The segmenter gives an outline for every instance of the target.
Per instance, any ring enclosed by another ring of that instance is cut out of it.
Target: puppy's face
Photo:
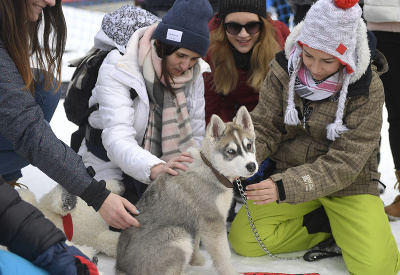
[[[258,170],[255,153],[254,136],[236,124],[228,123],[225,131],[217,146],[216,151],[220,153],[214,155],[214,163],[213,164],[219,172],[227,177],[235,178],[242,177],[247,178],[252,176]]]
[[[212,147],[210,160],[215,169],[228,178],[234,178],[243,177],[247,178],[251,176],[257,171],[258,167],[255,154],[255,137],[254,128],[250,116],[245,107],[241,107],[238,112],[233,122],[224,123],[218,116],[213,115],[207,129],[207,138],[211,140],[210,143]]]

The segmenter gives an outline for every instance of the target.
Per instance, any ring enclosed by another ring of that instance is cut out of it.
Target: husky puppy
[[[255,156],[255,136],[253,124],[250,115],[245,107],[240,107],[233,122],[224,123],[218,116],[213,115],[207,128],[205,137],[200,148],[191,148],[190,152],[194,161],[188,165],[188,171],[179,171],[179,175],[162,174],[150,185],[136,205],[141,212],[137,217],[142,227],[132,227],[122,231],[117,246],[116,275],[128,274],[145,275],[183,274],[184,267],[189,263],[193,265],[204,265],[204,259],[199,252],[200,238],[211,257],[218,274],[226,275],[239,274],[234,269],[231,262],[231,256],[226,229],[226,220],[233,196],[232,182],[239,177],[249,178],[257,171],[258,167]]]

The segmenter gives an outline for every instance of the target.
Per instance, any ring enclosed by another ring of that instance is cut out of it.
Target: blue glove
[[[62,242],[58,242],[46,250],[41,254],[37,258],[33,263],[34,264],[43,268],[52,274],[57,275],[99,275],[97,268],[94,263],[89,260],[80,250],[73,246],[69,246]]]

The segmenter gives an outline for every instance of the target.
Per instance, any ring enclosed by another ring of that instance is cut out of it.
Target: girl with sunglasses
[[[257,105],[259,96],[258,92],[269,70],[269,63],[278,51],[282,50],[286,39],[290,32],[286,25],[282,22],[272,20],[266,13],[266,0],[219,0],[218,14],[209,21],[210,35],[210,48],[204,60],[211,66],[212,73],[205,73],[205,119],[208,124],[212,114],[217,114],[224,122],[231,121],[239,108],[244,105],[250,111]],[[235,215],[235,208],[236,204],[234,198],[228,217],[228,221],[232,221]]]
[[[219,0],[218,13],[209,21],[210,35],[210,48],[204,60],[211,65],[212,72],[205,75],[205,101],[206,123],[208,123],[212,114],[217,114],[225,121],[231,121],[240,106],[244,105],[250,111],[258,104],[258,92],[269,70],[269,63],[278,51],[282,50],[286,39],[290,32],[286,25],[282,22],[272,20],[266,13],[266,1],[262,0]]]
[[[267,157],[276,164],[271,174],[264,179],[245,188],[248,210],[243,206],[233,221],[229,234],[229,239],[236,253],[247,256],[261,256],[268,253],[261,247],[262,243],[269,253],[275,254],[306,250],[318,246],[304,255],[307,261],[342,254],[345,266],[350,274],[369,275],[384,274],[391,275],[398,274],[400,267],[400,255],[379,195],[378,182],[380,177],[377,160],[382,122],[382,112],[384,100],[384,88],[379,76],[387,71],[388,67],[385,57],[376,49],[376,38],[367,28],[361,16],[362,11],[356,0],[318,0],[309,10],[304,20],[293,29],[286,42],[284,51],[278,53],[270,65],[270,70],[260,90],[260,102],[251,113],[256,135],[256,152],[259,163]],[[259,234],[259,244],[254,235],[256,230]],[[253,221],[255,227],[251,226],[249,220]]]

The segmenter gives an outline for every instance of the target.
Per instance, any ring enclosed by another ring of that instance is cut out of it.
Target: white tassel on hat
[[[284,119],[284,123],[288,125],[296,125],[301,123],[298,117],[298,113],[296,109],[295,108],[294,99],[295,89],[295,85],[296,77],[301,65],[300,58],[300,54],[301,50],[299,46],[296,46],[294,50],[293,57],[294,60],[293,63],[295,67],[292,72],[289,72],[290,78],[288,90],[288,105],[286,110]]]
[[[335,119],[334,123],[328,125],[327,128],[327,137],[328,139],[333,141],[337,138],[343,133],[349,130],[344,124],[343,126],[343,118],[345,103],[346,101],[348,88],[351,76],[350,74],[345,74],[346,76],[344,79],[340,93],[336,115],[336,119]]]

